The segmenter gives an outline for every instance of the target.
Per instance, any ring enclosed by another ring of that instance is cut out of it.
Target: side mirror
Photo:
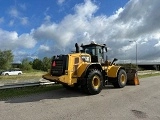
[[[115,62],[119,59],[115,58],[114,58],[111,64],[112,66],[114,63]]]

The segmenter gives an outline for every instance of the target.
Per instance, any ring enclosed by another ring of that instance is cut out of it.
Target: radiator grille
[[[51,71],[51,73],[53,76],[57,76],[64,75],[65,71],[67,68],[67,63],[68,59],[67,61],[67,55],[61,55],[63,56],[53,57]]]

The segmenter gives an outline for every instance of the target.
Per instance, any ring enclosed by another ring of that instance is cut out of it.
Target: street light
[[[137,59],[138,61],[137,52],[137,41],[135,40],[131,41],[128,42],[135,42],[136,44],[136,70],[138,70],[138,66]]]

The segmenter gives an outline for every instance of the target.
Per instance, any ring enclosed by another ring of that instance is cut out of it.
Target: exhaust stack
[[[79,53],[80,51],[78,43],[75,44],[76,49],[76,53]]]

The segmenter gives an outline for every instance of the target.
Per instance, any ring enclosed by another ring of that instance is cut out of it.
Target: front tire
[[[85,93],[86,92],[88,94],[92,95],[99,94],[101,92],[103,85],[103,77],[100,71],[98,70],[92,70],[88,73],[87,78],[85,82],[85,83],[86,84],[81,86]]]
[[[118,73],[118,75],[115,82],[113,84],[114,87],[117,88],[122,88],[126,86],[127,80],[127,75],[125,71],[126,70],[120,69]]]

